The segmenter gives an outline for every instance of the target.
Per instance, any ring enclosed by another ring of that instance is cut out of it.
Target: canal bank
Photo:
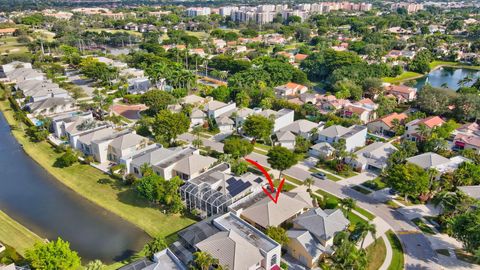
[[[7,101],[0,101],[0,110],[4,113],[5,117],[10,125],[15,127],[12,132],[18,142],[22,144],[25,152],[42,167],[50,173],[57,184],[62,183],[74,194],[79,194],[93,203],[102,207],[101,210],[107,213],[111,212],[134,224],[152,236],[174,237],[177,231],[195,222],[191,219],[175,215],[166,215],[162,213],[160,209],[156,208],[137,196],[133,190],[125,186],[109,176],[88,165],[76,164],[70,167],[64,169],[53,167],[53,163],[60,154],[56,153],[49,144],[45,142],[37,143],[30,142],[19,125],[13,117],[14,114]],[[22,223],[27,224],[13,216],[16,219]],[[34,231],[34,228],[27,226]],[[72,218],[76,218],[73,213]]]

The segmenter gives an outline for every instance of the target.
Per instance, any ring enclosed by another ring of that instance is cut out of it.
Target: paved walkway
[[[391,263],[393,256],[393,250],[389,240],[385,233],[381,237],[383,240],[385,244],[386,248],[386,254],[385,259],[380,268],[378,269],[381,270],[387,270],[389,267]]]

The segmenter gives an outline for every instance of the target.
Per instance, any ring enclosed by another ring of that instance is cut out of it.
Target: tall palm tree
[[[362,222],[357,224],[355,230],[360,233],[361,239],[362,239],[361,243],[360,248],[363,249],[364,242],[368,233],[371,233],[374,240],[376,239],[376,228],[375,224],[368,222]]]
[[[314,185],[314,179],[310,177],[306,178],[308,179],[305,179],[304,184],[305,185],[307,186],[309,191],[311,191],[311,187],[313,183]]]
[[[197,252],[195,252],[194,255],[195,256],[194,263],[202,270],[208,270],[212,265],[217,264],[218,264],[218,259],[213,258],[209,253],[201,251]]]

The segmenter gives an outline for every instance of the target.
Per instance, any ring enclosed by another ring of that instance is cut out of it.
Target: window
[[[277,256],[278,255],[274,254],[271,259],[270,265],[272,266],[273,265],[277,264]]]
[[[137,168],[135,166],[134,168],[134,172],[135,174],[139,174],[139,172]]]

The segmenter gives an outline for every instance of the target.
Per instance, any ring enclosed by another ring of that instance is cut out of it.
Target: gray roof
[[[92,141],[100,140],[109,136],[110,136],[115,133],[115,130],[114,129],[110,127],[106,127],[106,128],[99,129],[88,133],[79,137],[79,141],[87,145],[90,145]]]
[[[212,100],[205,105],[205,110],[209,111],[213,111],[226,106],[229,104],[220,101],[214,100]]]
[[[457,188],[469,196],[475,199],[479,199],[480,201],[480,185],[475,185],[477,186],[461,186]]]
[[[432,152],[429,152],[422,154],[412,157],[406,159],[406,161],[419,166],[420,167],[424,169],[435,168],[433,167],[440,166],[446,164],[450,162],[450,160],[444,157]]]
[[[148,139],[142,136],[138,135],[134,133],[127,133],[112,140],[109,145],[114,148],[119,149],[127,149],[138,145],[142,143],[147,143]]]
[[[183,263],[182,263],[168,248],[164,250],[154,254],[154,260],[155,262],[153,268],[150,269],[154,270],[161,270],[165,269],[174,270],[185,270],[187,269]]]
[[[309,204],[302,200],[294,198],[290,195],[286,195],[285,193],[280,193],[277,203],[275,203],[267,197],[261,200],[249,207],[243,210],[241,215],[254,222],[264,228],[271,226],[278,226],[287,220],[294,216],[305,208],[309,208]]]
[[[323,210],[320,208],[314,208],[316,209],[311,209],[299,216],[293,221],[295,229],[303,229],[308,231],[314,235],[317,239],[323,242],[327,241],[333,237],[337,232],[342,231],[346,229],[350,222],[346,219],[344,215],[340,209],[331,209]]]
[[[263,258],[258,248],[239,235],[238,233],[233,230],[225,231],[219,232],[212,236],[197,244],[196,247],[202,251],[208,252],[210,254],[215,258],[219,260],[219,264],[233,270],[241,270],[248,269],[260,262]]]
[[[194,154],[180,160],[174,167],[174,170],[185,174],[190,175],[193,173],[199,172],[204,169],[209,167],[218,160],[209,156],[205,156]]]
[[[285,131],[289,131],[296,134],[303,133],[307,133],[311,131],[313,129],[318,127],[318,124],[308,120],[302,119],[298,120],[297,120],[285,127],[280,130]]]
[[[357,156],[356,160],[361,162],[365,164],[369,163],[371,165],[377,165],[381,167],[385,165],[390,154],[398,150],[398,149],[389,142],[388,143],[380,142],[375,142],[363,148],[355,153]]]
[[[42,100],[34,102],[28,105],[29,108],[31,112],[40,111],[46,109],[54,108],[55,107],[68,105],[74,103],[74,100],[70,98],[63,98],[51,97],[53,98],[49,98]]]
[[[205,118],[206,116],[206,114],[202,111],[198,109],[194,109],[190,115],[190,118]]]
[[[227,116],[224,116],[216,118],[217,125],[233,125],[234,123],[234,121]]]
[[[319,135],[331,138],[338,137],[339,137],[343,135],[349,131],[349,129],[339,125],[333,125],[318,132],[318,136]]]
[[[142,166],[144,164],[154,165],[173,155],[174,155],[175,151],[170,149],[164,148],[158,148],[158,149],[146,153],[140,156],[134,158],[131,163],[138,166]]]
[[[332,151],[336,149],[329,143],[325,142],[321,142],[309,147],[312,149],[319,151]]]
[[[313,257],[311,258],[317,258],[325,252],[326,250],[325,246],[322,245],[309,231],[303,230],[288,230],[287,235],[290,239],[290,241],[298,241],[298,242],[303,248],[306,251]]]
[[[38,71],[28,68],[19,68],[7,73],[6,76],[7,74],[8,79],[12,81],[16,81],[17,83],[28,79],[31,78],[43,77],[43,74],[38,72]]]
[[[295,141],[296,137],[292,132],[287,130],[285,131],[281,130],[276,133],[277,140],[280,142],[285,141]]]

